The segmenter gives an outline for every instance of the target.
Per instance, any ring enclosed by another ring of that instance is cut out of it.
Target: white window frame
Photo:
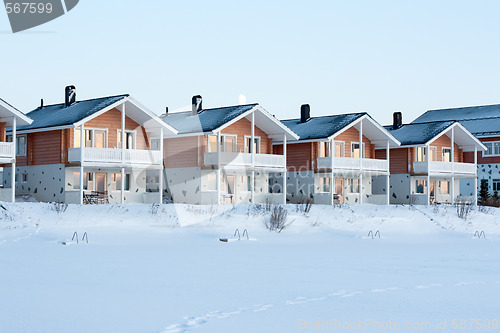
[[[482,152],[482,156],[485,157],[491,157],[500,156],[500,141],[489,141],[485,142],[481,142],[487,147],[491,144],[491,154],[488,154],[489,151],[490,153],[490,149],[487,149],[487,151]],[[499,148],[499,152],[497,155],[495,152],[497,146]]]
[[[358,157],[354,157],[354,145],[359,145],[359,142],[351,142],[351,158],[356,158]],[[363,142],[361,146],[360,157],[363,158],[364,158],[365,152],[365,143]]]
[[[416,147],[415,152],[415,161],[420,162],[426,162],[428,157],[427,155],[428,155],[427,151],[427,147],[425,147],[419,146],[421,147]],[[419,160],[419,150],[420,148],[423,152],[423,159],[421,160]]]
[[[428,187],[427,180],[423,179],[415,179],[415,183],[414,194],[421,195],[426,195],[428,191]],[[418,182],[422,182],[423,188],[423,193],[419,193],[418,190]]]
[[[500,192],[500,179],[492,179],[492,183],[491,188],[493,192],[498,191],[496,192]]]
[[[160,141],[163,139],[151,139],[150,142],[150,150],[157,151],[161,150],[160,149],[161,143]],[[153,144],[158,146],[153,149]]]
[[[429,146],[429,155],[428,153],[430,161],[437,161],[437,147],[435,146]],[[430,158],[432,155],[433,159]]]
[[[112,172],[111,175],[111,181],[114,186],[112,189],[112,191],[118,192],[122,190],[118,188],[118,185],[121,186],[121,172]],[[130,192],[132,187],[131,180],[132,178],[131,173],[124,173],[125,179],[124,183],[125,187],[124,192]],[[116,181],[116,175],[118,175],[120,176],[120,180],[118,181]],[[127,179],[128,178],[129,179],[128,184],[128,189],[126,189]],[[95,174],[94,177],[95,179]],[[95,185],[95,180],[94,183]]]
[[[217,192],[217,173],[213,172],[208,172],[210,173],[205,174],[204,180],[206,189],[202,190],[205,192]],[[210,187],[211,181],[211,177],[213,177],[213,189],[211,189],[211,185]]]
[[[442,195],[446,195],[450,194],[450,181],[442,180],[440,180],[439,183],[439,194]],[[444,194],[442,189],[443,187],[442,185],[443,183],[447,183],[447,192],[444,192]]]
[[[332,157],[330,156],[331,148],[331,141],[319,141],[319,146],[320,144],[319,151],[319,157],[323,157],[325,158]]]
[[[446,162],[454,162],[451,160],[452,156],[452,152],[451,147],[442,147],[441,150],[441,161]],[[445,149],[449,149],[450,155],[450,161],[445,161],[444,157],[445,155]]]
[[[219,143],[219,147],[221,147],[221,152],[226,152],[226,139],[227,137],[231,137],[234,138],[233,147],[233,152],[238,152],[237,139],[237,135],[235,134],[222,134],[220,135],[221,139],[221,142]]]
[[[331,178],[328,176],[318,176],[318,193],[329,193],[332,185],[331,182]],[[325,190],[325,186],[327,186],[328,184],[329,186],[328,190]]]
[[[84,131],[91,131],[92,139],[91,137],[92,147],[86,147],[85,145],[85,148],[95,148],[95,141],[96,143],[95,136],[95,131],[105,131],[105,137],[104,148],[108,148],[108,144],[109,140],[108,141],[109,132],[107,128],[88,128],[84,127]],[[81,128],[75,128],[74,133],[73,147],[74,146],[76,146],[76,137],[81,138],[81,133],[76,133],[81,131]],[[82,144],[80,141],[80,147],[75,147],[77,148],[81,148]]]
[[[251,141],[251,135],[245,135],[244,138],[245,142],[244,143],[244,152],[246,153],[250,153],[249,148],[251,147],[247,146],[247,139]],[[256,152],[254,153],[259,154],[261,153],[261,143],[262,141],[260,136],[254,136],[254,139],[258,141]]]
[[[217,142],[217,135],[207,135],[207,152],[212,153],[216,153],[218,148],[220,147],[220,143]],[[216,150],[212,151],[211,148],[210,139],[212,138],[216,139],[215,140],[215,149]]]
[[[136,149],[137,145],[137,131],[135,130],[125,130],[125,133],[132,133],[133,135],[133,148],[128,148],[131,149]],[[121,141],[121,129],[117,129],[117,141],[116,148],[121,149],[121,148],[119,145],[119,137]]]
[[[243,192],[247,193],[251,192],[251,183],[252,185],[251,179],[251,175],[244,175],[242,176],[241,177],[241,186],[240,191]]]
[[[347,189],[348,189],[350,194],[359,194],[360,188],[359,178],[347,178]],[[357,186],[357,190],[355,193],[354,189],[355,185],[354,186],[354,182],[355,180],[358,184]]]
[[[23,156],[23,157],[27,156],[27,135],[18,135],[20,136],[16,136],[16,156]],[[22,145],[19,142],[21,138],[24,138],[24,144]],[[19,148],[22,146],[23,148],[23,152],[21,154]]]
[[[22,173],[21,176],[21,183],[27,183],[28,181],[28,173]]]
[[[334,141],[334,151],[335,157],[345,157],[345,142],[343,141]],[[340,144],[341,148],[341,156],[336,156],[336,148],[337,144]]]

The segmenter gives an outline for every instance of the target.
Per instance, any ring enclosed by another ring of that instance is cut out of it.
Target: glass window
[[[320,150],[319,157],[330,157],[330,142],[319,142]]]
[[[343,157],[344,155],[344,143],[342,142],[335,142],[335,156],[338,157]]]
[[[158,151],[160,150],[160,139],[152,139],[151,142],[151,150]]]
[[[442,161],[447,162],[451,162],[451,148],[442,148]]]
[[[416,184],[415,193],[420,194],[425,194],[427,193],[426,188],[427,187],[426,180],[416,180]]]
[[[222,137],[223,145],[224,149],[222,150],[225,152],[236,152],[236,137],[234,136],[224,136]]]
[[[209,135],[208,138],[208,152],[217,152],[217,136],[215,135]]]
[[[135,132],[131,131],[125,131],[125,140],[126,144],[125,149],[135,149]],[[118,148],[122,148],[122,143],[121,145],[122,137],[121,130],[118,130],[117,137],[117,146]]]
[[[115,190],[120,191],[121,189],[121,173],[113,173],[112,176],[113,184],[112,188]],[[130,184],[131,176],[131,175],[127,173],[125,174],[124,183],[124,191],[130,191],[130,187],[131,183]]]
[[[96,130],[94,131],[95,139],[95,147],[98,148],[105,148],[106,146],[106,131],[100,130]]]
[[[251,137],[246,137],[245,140],[245,152],[248,153],[252,153],[251,141]],[[254,137],[254,143],[253,148],[255,149],[255,153],[259,154],[260,152],[260,137]]]
[[[18,136],[16,139],[16,156],[26,156],[26,136]]]
[[[356,179],[348,179],[348,187],[350,191],[350,193],[359,193],[359,179],[355,178]]]
[[[439,187],[440,194],[449,194],[449,181],[440,181],[439,184],[440,189]]]
[[[492,187],[493,191],[495,191],[500,192],[500,179],[493,179],[492,182]]]
[[[486,146],[487,150],[488,151],[483,152],[483,155],[486,156],[493,155],[493,142],[485,142],[484,145]]]
[[[206,191],[216,191],[217,189],[217,185],[216,187],[217,181],[217,174],[215,173],[210,173],[206,175]]]
[[[435,147],[431,147],[429,148],[430,154],[429,158],[430,160],[431,161],[437,161],[437,148]]]
[[[21,176],[21,181],[22,183],[26,183],[28,180],[28,175],[27,173],[23,173]]]
[[[416,160],[419,161],[426,161],[426,148],[424,147],[417,147],[416,152]]]
[[[500,155],[500,142],[494,142],[493,146],[494,148],[494,154],[496,155]]]
[[[351,146],[351,156],[354,158],[358,158],[360,157],[359,144],[360,143],[352,143]]]

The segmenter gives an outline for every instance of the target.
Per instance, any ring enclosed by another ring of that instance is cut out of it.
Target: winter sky
[[[64,85],[75,84],[79,99],[129,93],[154,112],[161,113],[167,105],[172,110],[188,107],[192,94],[202,94],[205,107],[237,104],[240,93],[245,95],[248,102],[257,102],[281,119],[297,117],[301,103],[310,103],[312,116],[350,112],[367,111],[383,124],[391,123],[392,111],[403,111],[404,122],[409,122],[427,109],[500,103],[500,36],[500,1],[401,1],[281,1],[263,0],[241,1],[133,1],[129,0],[113,1],[81,0],[78,6],[63,17],[24,33],[12,34],[5,11],[0,9],[0,97],[26,112],[38,106],[41,97],[46,104],[63,102]]]

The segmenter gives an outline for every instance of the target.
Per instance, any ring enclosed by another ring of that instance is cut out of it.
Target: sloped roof
[[[29,125],[17,127],[19,131],[26,130],[46,128],[69,125],[73,124],[119,101],[129,96],[127,93],[126,95],[122,95],[98,98],[81,101],[78,101],[66,108],[64,103],[46,106],[42,108],[38,108],[26,114],[34,121]]]
[[[299,136],[301,140],[310,140],[327,138],[331,136],[347,126],[356,120],[367,114],[365,111],[361,113],[356,113],[336,115],[312,117],[304,123],[300,123],[300,118],[296,119],[282,120],[282,123]]]
[[[400,140],[402,146],[407,145],[415,145],[424,144],[428,142],[432,139],[437,135],[442,132],[455,123],[455,121],[434,121],[436,122],[424,123],[412,123],[403,125],[399,128],[395,130],[393,129],[392,125],[385,126],[383,127],[391,133],[399,142]]]
[[[500,104],[494,105],[476,106],[435,110],[429,110],[412,122],[415,123],[423,123],[437,121],[446,121],[453,120],[458,121],[474,135],[477,136],[500,135]]]
[[[240,105],[223,107],[208,109],[204,109],[196,115],[192,115],[192,111],[171,113],[167,115],[162,115],[160,118],[168,124],[178,130],[178,134],[198,133],[205,132],[210,132],[215,130],[258,105],[259,104],[249,104],[245,105]]]

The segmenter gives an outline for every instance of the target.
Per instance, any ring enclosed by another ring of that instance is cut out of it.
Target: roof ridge
[[[487,107],[495,106],[499,106],[500,108],[500,104],[496,103],[498,104],[477,105],[467,106],[460,107],[456,107],[441,109],[431,109],[426,111],[426,113],[432,111],[439,111],[452,110],[456,110],[470,108]]]
[[[309,119],[321,118],[332,117],[340,116],[353,115],[368,115],[368,113],[366,112],[355,112],[353,113],[347,113],[331,115],[327,115],[310,117]],[[300,118],[281,119],[280,121],[288,121],[295,120],[299,120],[302,118],[298,117]]]
[[[128,97],[131,95],[129,94],[119,94],[121,95],[106,96],[88,99],[82,100],[78,100],[73,104],[72,105],[76,104],[76,103],[93,101],[101,99],[113,98],[120,97]],[[58,105],[63,105],[66,103],[62,102],[64,103],[58,103],[54,104],[44,105],[43,108],[49,107],[60,106]],[[39,107],[36,108],[29,112],[29,113],[37,110],[41,108]]]
[[[251,103],[249,104],[241,104],[225,106],[215,107],[206,109],[202,109],[200,113],[204,111],[219,109],[226,108],[241,107],[248,106],[252,106],[259,105],[259,103]],[[190,111],[186,111],[184,112],[188,112]]]

